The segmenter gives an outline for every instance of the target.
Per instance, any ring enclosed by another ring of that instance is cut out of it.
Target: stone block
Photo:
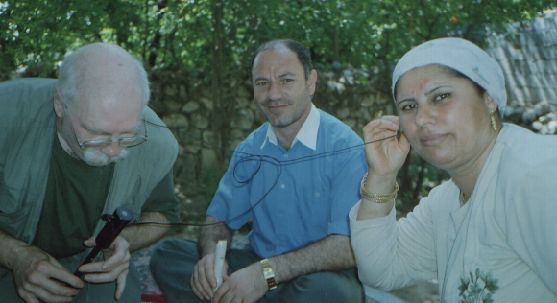
[[[181,128],[188,127],[189,123],[185,115],[177,113],[174,113],[163,117],[162,119],[167,126],[171,128]]]
[[[213,174],[209,172],[214,172],[218,171],[219,166],[218,164],[218,160],[219,158],[217,154],[214,150],[205,148],[201,150],[201,158],[200,169],[201,167],[200,174],[203,175],[203,174],[207,175],[207,174],[211,175]]]
[[[209,124],[208,118],[207,116],[207,112],[196,112],[198,113],[193,113],[191,116],[192,127],[194,127],[200,129],[207,129]]]
[[[338,110],[337,108],[336,115],[338,119],[343,120],[349,117],[350,115],[350,110],[347,108],[339,108]]]
[[[253,129],[253,128],[255,117],[253,110],[252,110],[248,108],[242,108],[236,112],[230,122],[231,127],[233,128],[237,128],[245,130],[249,130]]]
[[[216,148],[220,147],[221,145],[220,138],[220,134],[219,134],[214,131],[207,130],[203,131],[203,138],[202,136],[203,147]]]
[[[214,102],[208,98],[202,98],[201,97],[200,102],[207,110],[212,111],[214,108]]]
[[[202,131],[198,129],[187,129],[189,130],[185,130],[178,132],[180,133],[179,138],[181,139],[180,141],[184,145],[184,149],[186,152],[195,153],[200,151],[202,147]]]
[[[186,113],[192,113],[196,111],[200,108],[200,105],[197,103],[193,101],[189,101],[191,102],[187,102],[184,106],[182,106],[181,110]]]

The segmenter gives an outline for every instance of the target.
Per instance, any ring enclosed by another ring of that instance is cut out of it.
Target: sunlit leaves
[[[70,1],[58,0],[10,1],[0,2],[0,28],[2,32],[0,43],[3,59],[11,70],[22,67],[43,65],[42,75],[53,69],[65,51],[89,42],[102,40],[115,42],[127,48],[145,61],[156,51],[156,60],[151,68],[178,66],[191,71],[208,70],[212,64],[226,64],[226,69],[244,73],[250,63],[252,51],[263,41],[276,38],[293,38],[301,41],[309,46],[316,61],[323,63],[339,62],[376,71],[387,76],[398,57],[411,47],[427,39],[450,35],[462,36],[482,44],[486,26],[494,27],[512,21],[535,17],[544,9],[550,7],[551,2],[546,0],[476,0],[472,1],[436,0],[358,0],[257,1],[245,0],[223,1],[222,30],[224,62],[212,62],[208,52],[212,48],[214,27],[211,13],[217,0],[100,0],[96,1],[80,0]]]

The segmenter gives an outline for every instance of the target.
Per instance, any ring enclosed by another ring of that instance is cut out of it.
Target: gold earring
[[[490,116],[491,124],[492,127],[494,131],[497,131],[498,127],[497,126],[497,120],[495,116],[496,114],[496,112],[492,112]]]

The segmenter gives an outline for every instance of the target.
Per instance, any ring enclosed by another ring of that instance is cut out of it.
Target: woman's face
[[[437,167],[449,171],[461,167],[481,156],[489,147],[496,134],[490,126],[490,113],[495,111],[497,104],[485,93],[481,93],[470,80],[457,76],[446,68],[438,65],[428,65],[411,70],[403,75],[398,82],[396,100],[402,130],[417,153],[427,161]]]

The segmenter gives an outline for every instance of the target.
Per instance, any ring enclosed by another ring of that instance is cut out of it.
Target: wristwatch
[[[276,289],[278,285],[275,278],[275,274],[272,268],[269,263],[268,259],[261,259],[260,262],[262,269],[264,278],[266,279],[268,290],[272,290]]]

